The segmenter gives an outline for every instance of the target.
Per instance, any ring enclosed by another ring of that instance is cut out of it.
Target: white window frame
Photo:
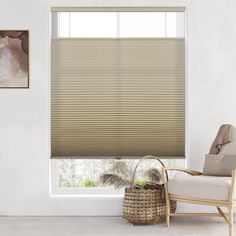
[[[55,197],[59,196],[60,197],[86,197],[114,197],[123,198],[123,190],[118,191],[111,187],[90,187],[68,188],[60,188],[59,186],[58,161],[60,160],[53,159],[49,159],[49,190],[50,196]],[[184,12],[184,27],[183,25],[185,44],[185,57],[187,61],[187,24],[187,8]],[[58,29],[54,26],[57,26],[57,22],[55,22],[56,18],[53,18],[51,13],[50,20],[51,18],[51,27],[54,27],[55,31],[51,29],[50,38],[58,38]],[[187,151],[188,143],[185,137],[186,154],[187,154],[185,159],[176,159],[183,161],[183,165],[177,167],[187,167],[188,162],[187,158],[188,154],[188,149]],[[186,74],[185,83],[185,87],[187,87],[187,63],[186,63],[185,70]],[[177,38],[181,38],[179,31],[179,27],[177,27]],[[186,90],[185,96],[186,100],[185,106],[187,107],[187,101],[188,95]],[[186,129],[188,125],[188,120],[186,117],[185,122]],[[118,29],[117,33],[117,37],[120,37]],[[187,118],[187,110],[185,107],[185,113]],[[185,136],[189,133],[186,131]],[[179,14],[177,20],[179,22]]]
[[[50,190],[50,194],[53,195],[70,195],[74,196],[79,195],[83,196],[88,195],[108,195],[112,197],[113,196],[123,196],[124,192],[124,189],[122,189],[118,190],[113,187],[106,186],[108,187],[75,187],[63,188],[59,187],[59,166],[58,164],[59,160],[55,159],[51,159],[50,162],[50,171],[51,169],[50,178],[51,178],[50,183],[51,183]],[[186,159],[176,159],[176,161],[180,163],[177,167],[186,167]],[[170,160],[174,161],[174,158]],[[174,177],[175,174],[172,173]]]

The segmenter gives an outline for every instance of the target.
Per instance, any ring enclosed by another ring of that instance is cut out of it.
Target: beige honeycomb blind
[[[73,38],[69,39],[52,39],[52,73],[51,130],[52,144],[51,148],[52,158],[110,158],[114,157],[135,158],[149,154],[160,156],[164,158],[184,158],[185,154],[185,56],[184,38],[166,38],[106,39],[84,39]]]

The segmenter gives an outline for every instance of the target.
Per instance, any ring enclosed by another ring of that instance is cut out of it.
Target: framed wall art
[[[0,88],[29,88],[29,30],[0,30]]]

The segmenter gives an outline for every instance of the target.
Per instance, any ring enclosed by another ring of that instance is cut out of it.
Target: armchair
[[[204,175],[200,172],[182,168],[164,167],[163,172],[166,200],[166,224],[168,228],[170,224],[170,216],[219,216],[224,218],[228,224],[229,228],[229,236],[233,236],[233,207],[236,206],[236,195],[234,195],[235,190],[236,176],[236,170],[232,170],[232,176],[225,177],[219,176],[210,176]],[[170,213],[170,200],[173,200],[186,203],[203,205],[216,206],[218,212],[214,213]],[[232,142],[230,144],[226,144],[221,154],[228,154],[232,153],[236,154],[236,145],[236,129],[233,128]],[[167,182],[167,171],[178,171],[183,172],[189,174],[186,176],[181,176],[171,179]],[[228,208],[228,212],[223,212],[222,207]]]

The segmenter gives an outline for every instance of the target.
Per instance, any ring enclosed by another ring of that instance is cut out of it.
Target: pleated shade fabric
[[[180,38],[153,38],[101,39],[73,38],[69,39],[52,39],[52,82],[51,87],[52,91],[51,112],[51,158],[110,158],[114,157],[135,158],[149,154],[155,155],[164,158],[183,158],[185,154],[185,54],[184,39]]]

